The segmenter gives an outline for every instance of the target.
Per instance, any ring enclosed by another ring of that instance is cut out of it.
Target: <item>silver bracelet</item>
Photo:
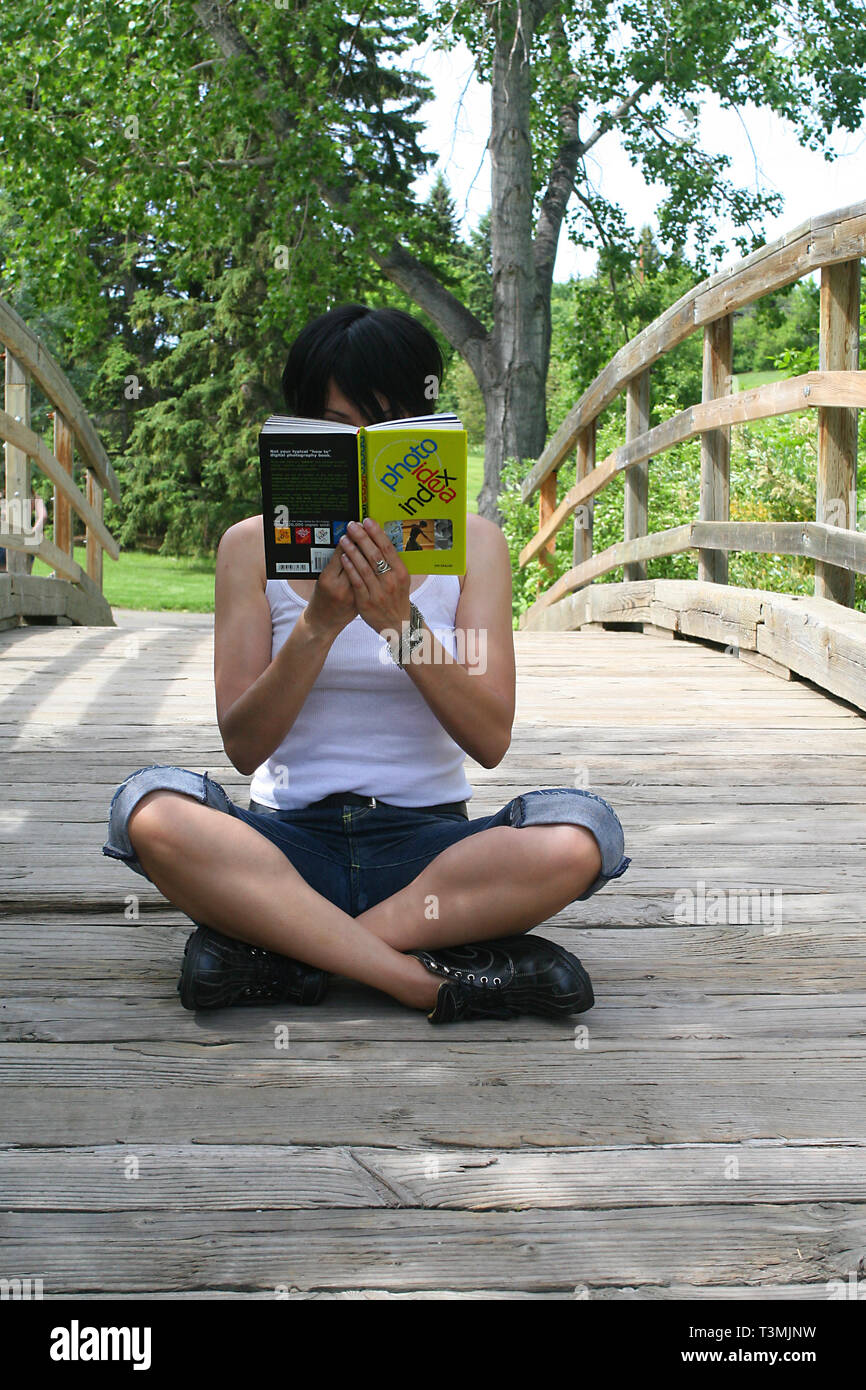
[[[411,659],[413,651],[418,647],[423,639],[424,629],[424,623],[423,616],[420,611],[410,600],[410,618],[408,626],[408,632],[400,634],[395,644],[388,643],[391,656],[397,666],[403,670]],[[394,645],[397,649],[395,654]]]

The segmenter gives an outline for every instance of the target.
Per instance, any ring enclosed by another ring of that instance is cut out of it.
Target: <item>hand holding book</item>
[[[370,517],[362,524],[352,521],[340,542],[343,562],[353,589],[358,614],[378,633],[400,631],[410,617],[409,595],[410,575],[397,552],[380,526]],[[376,567],[383,562],[389,566],[388,571],[381,571]]]
[[[354,591],[343,563],[341,551],[336,549],[319,577],[312,597],[308,602],[303,614],[305,626],[330,644],[357,615]]]

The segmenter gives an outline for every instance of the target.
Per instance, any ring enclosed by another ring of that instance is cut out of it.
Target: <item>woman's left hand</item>
[[[353,588],[357,611],[377,633],[403,633],[402,625],[410,620],[409,590],[410,575],[398,553],[380,525],[367,517],[363,523],[350,522],[346,534],[340,541],[343,568]],[[383,558],[391,568],[382,574],[376,567]]]

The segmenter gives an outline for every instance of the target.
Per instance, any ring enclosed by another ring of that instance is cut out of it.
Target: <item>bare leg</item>
[[[520,827],[492,827],[445,848],[407,887],[359,915],[355,921],[399,951],[450,946],[523,933],[556,913],[589,887],[601,871],[601,854],[592,832],[569,823]]]
[[[342,974],[386,992],[410,1007],[432,1009],[440,984],[415,957],[404,955],[312,889],[274,844],[243,821],[201,803],[183,793],[159,790],[145,795],[129,817],[128,832],[140,864],[165,897],[195,920],[203,921],[225,935],[273,950],[324,970]]]

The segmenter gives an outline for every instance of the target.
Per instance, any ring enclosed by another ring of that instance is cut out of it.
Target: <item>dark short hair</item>
[[[406,312],[391,308],[371,309],[361,304],[345,304],[326,312],[308,323],[292,344],[282,378],[283,395],[289,415],[317,419],[323,417],[330,378],[370,422],[434,413],[443,373],[443,359],[436,339],[422,324]],[[375,396],[378,391],[388,402],[390,410],[385,414]],[[430,377],[436,380],[435,393],[430,394]]]

